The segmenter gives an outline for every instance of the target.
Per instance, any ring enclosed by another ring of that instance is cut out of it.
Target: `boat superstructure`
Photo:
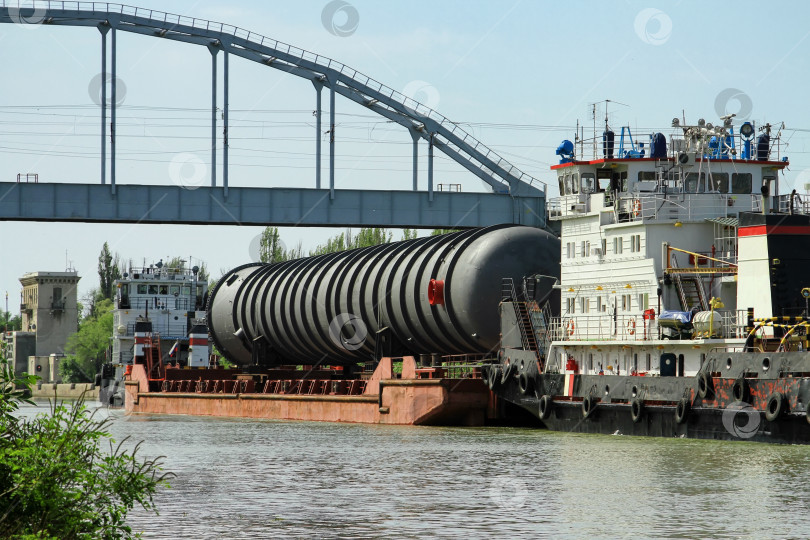
[[[163,363],[186,367],[200,367],[209,365],[209,347],[205,314],[208,287],[207,278],[201,275],[197,266],[187,268],[184,264],[169,267],[161,261],[151,265],[130,269],[114,282],[115,289],[112,344],[109,360],[103,367],[100,376],[100,402],[123,405],[124,388],[123,379],[125,368],[134,364],[138,358],[144,357],[144,343],[158,355]]]
[[[807,354],[806,312],[810,281],[802,272],[810,240],[810,223],[805,202],[794,192],[780,190],[780,174],[789,164],[781,154],[780,137],[773,126],[744,122],[736,133],[731,114],[714,126],[701,119],[694,125],[674,118],[670,135],[651,133],[647,147],[632,140],[629,128],[623,128],[618,145],[614,133],[606,126],[598,159],[578,158],[575,144],[564,140],[557,151],[561,161],[552,167],[559,183],[560,197],[549,202],[549,218],[561,222],[560,313],[522,320],[521,314],[541,311],[521,294],[529,285],[512,287],[512,294],[504,294],[502,329],[504,337],[498,363],[488,370],[489,385],[507,400],[525,407],[554,429],[721,438],[736,436],[719,421],[732,403],[744,403],[754,411],[765,411],[776,402],[791,401],[778,412],[786,419],[801,415],[802,429],[810,437],[804,418],[807,400],[799,386],[790,391],[785,377],[810,372]],[[680,402],[695,413],[692,425],[676,415]],[[699,380],[719,392],[699,393]],[[518,337],[534,333],[534,348]],[[775,439],[791,440],[805,436],[791,432]],[[712,422],[698,411],[716,416]],[[768,370],[777,358],[780,368]],[[728,382],[728,394],[718,391]]]

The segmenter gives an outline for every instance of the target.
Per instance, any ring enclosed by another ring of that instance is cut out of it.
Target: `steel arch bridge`
[[[440,113],[333,59],[227,24],[125,5],[97,2],[22,0],[0,0],[0,23],[97,27],[101,35],[102,81],[110,80],[111,97],[108,104],[106,84],[102,84],[101,109],[101,181],[97,184],[54,184],[0,183],[0,220],[107,221],[118,222],[277,225],[467,227],[509,222],[545,227],[545,184],[524,173]],[[118,30],[204,46],[211,52],[212,63],[211,186],[191,192],[178,186],[116,185],[116,35]],[[229,58],[232,54],[311,81],[316,93],[316,189],[228,187],[228,118]],[[335,99],[336,93],[409,130],[413,141],[413,191],[335,190]],[[435,147],[490,186],[493,193],[450,193],[433,191],[433,151]],[[329,123],[330,127],[328,191],[321,186],[321,98],[323,88],[329,89]],[[217,54],[223,52],[223,120],[222,185],[217,187]],[[428,143],[428,191],[417,190],[418,142],[422,139]],[[107,77],[107,35],[111,36],[110,78]],[[110,114],[110,136],[107,142],[107,108]],[[109,180],[106,172],[109,149]]]

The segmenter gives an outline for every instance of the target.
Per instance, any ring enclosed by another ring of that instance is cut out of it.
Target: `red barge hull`
[[[481,378],[445,378],[442,368],[417,368],[414,357],[402,357],[402,374],[394,374],[394,358],[383,358],[370,379],[351,381],[300,379],[256,381],[253,377],[233,375],[234,370],[214,369],[166,369],[162,380],[149,379],[145,364],[134,364],[125,381],[125,409],[130,413],[172,414],[310,421],[406,425],[452,425],[479,426],[495,416],[494,397]]]

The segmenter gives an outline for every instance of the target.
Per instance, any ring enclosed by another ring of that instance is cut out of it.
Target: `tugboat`
[[[115,281],[116,294],[114,310],[113,335],[109,362],[104,364],[97,378],[99,389],[99,400],[102,404],[120,407],[124,405],[124,375],[128,366],[132,366],[136,357],[144,357],[144,347],[155,352],[163,364],[171,364],[187,367],[200,367],[209,365],[208,331],[205,322],[205,309],[208,287],[207,278],[201,276],[198,267],[166,268],[162,260],[147,267],[129,269],[120,280]]]
[[[549,218],[561,224],[560,311],[555,314],[530,300],[531,280],[505,282],[501,311],[502,341],[497,361],[483,369],[490,389],[501,399],[524,408],[551,430],[591,433],[795,443],[810,443],[810,359],[807,328],[810,281],[806,271],[810,250],[810,211],[796,191],[780,192],[780,175],[790,164],[780,151],[781,128],[744,122],[736,133],[732,114],[713,124],[701,119],[694,125],[675,117],[669,137],[660,132],[651,134],[647,146],[634,140],[629,128],[623,126],[618,142],[606,119],[599,157],[595,135],[592,160],[582,157],[587,148],[579,136],[558,146],[559,163],[551,167],[559,182],[560,198],[548,202]]]

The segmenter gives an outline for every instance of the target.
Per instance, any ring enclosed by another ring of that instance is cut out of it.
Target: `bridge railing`
[[[86,11],[111,13],[137,17],[165,24],[170,24],[226,34],[312,62],[319,66],[333,70],[403,105],[417,117],[428,118],[436,122],[449,132],[514,178],[529,185],[537,184],[545,188],[545,183],[523,172],[463,129],[457,124],[431,108],[338,61],[250,31],[228,24],[140,7],[114,3],[70,1],[64,0],[0,0],[0,7],[20,9],[39,9],[69,11]],[[480,168],[491,175],[496,176],[484,163],[480,163]]]

